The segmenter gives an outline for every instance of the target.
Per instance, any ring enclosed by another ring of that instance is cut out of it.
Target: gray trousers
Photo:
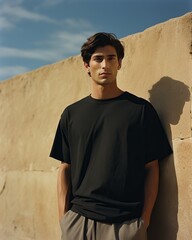
[[[62,234],[61,240],[147,240],[147,232],[142,220],[138,219],[135,219],[131,221],[126,221],[122,223],[108,224],[95,221],[82,216],[70,210],[62,218],[60,223]]]

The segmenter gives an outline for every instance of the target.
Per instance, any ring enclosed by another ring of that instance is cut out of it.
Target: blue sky
[[[192,0],[99,0],[0,0],[0,80],[4,80],[21,73],[27,72],[45,65],[50,64],[80,53],[80,48],[83,42],[91,35],[96,32],[102,31],[115,33],[119,39],[120,38],[142,31],[154,25],[185,14],[192,11]]]

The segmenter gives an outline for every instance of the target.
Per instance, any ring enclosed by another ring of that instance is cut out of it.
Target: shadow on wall
[[[178,212],[178,188],[176,175],[174,163],[174,154],[167,159],[160,162],[160,179],[159,192],[152,216],[152,219],[150,227],[148,231],[148,240],[177,240],[178,224],[177,214]],[[163,77],[155,84],[149,92],[150,96],[149,100],[157,111],[160,117],[170,141],[171,143],[172,137],[170,124],[177,125],[179,121],[182,114],[183,109],[185,102],[190,101],[190,92],[188,86],[182,82],[173,79],[169,77]]]

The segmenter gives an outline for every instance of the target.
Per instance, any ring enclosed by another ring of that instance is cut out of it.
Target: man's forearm
[[[69,200],[70,200],[71,184],[71,180],[70,165],[65,163],[61,163],[58,174],[57,183],[57,191],[58,205],[59,215],[59,219],[61,219],[64,214],[68,211],[70,203]]]
[[[147,164],[146,165],[146,174],[145,185],[145,189],[144,196],[145,194],[144,201],[144,206],[142,216],[146,225],[147,228],[149,225],[152,211],[157,197],[159,180],[159,168],[158,161],[156,160]]]

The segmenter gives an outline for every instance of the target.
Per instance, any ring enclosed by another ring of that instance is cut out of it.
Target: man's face
[[[112,83],[116,81],[117,71],[120,69],[121,65],[121,60],[118,60],[117,54],[115,48],[109,45],[106,46],[97,48],[95,52],[92,55],[89,64],[85,63],[85,67],[86,67],[88,72],[90,72],[90,75],[92,79],[95,83],[99,85],[103,85]]]

